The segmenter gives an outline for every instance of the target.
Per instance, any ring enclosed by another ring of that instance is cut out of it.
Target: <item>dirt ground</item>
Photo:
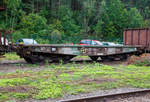
[[[24,60],[18,60],[14,61],[6,60],[2,60],[4,61],[0,61],[0,73],[4,73],[15,72],[18,70],[25,71],[30,70],[34,71],[38,71],[46,69],[48,69],[44,66],[46,65],[38,65],[34,66],[25,62]],[[106,64],[104,65],[116,66],[125,65],[125,62],[121,61],[107,61],[103,62],[100,60],[98,60],[97,63]],[[87,63],[89,64],[94,62],[89,59],[83,59],[85,60],[81,59],[76,59],[71,61],[68,63],[73,63],[75,61],[76,64],[80,64],[82,65],[83,63]],[[59,63],[51,63],[49,64],[53,64],[57,65]]]
[[[10,61],[8,60],[2,60],[4,61],[0,61],[0,73],[5,73],[16,72],[20,70],[21,71],[26,71],[30,70],[35,71],[45,70],[48,68],[44,65],[34,65],[36,66],[27,63],[23,60]],[[59,100],[66,99],[71,98],[82,97],[82,94],[81,95],[65,96],[62,98],[58,99],[54,99],[40,100],[29,99],[22,101],[18,101],[14,100],[14,102],[57,102]],[[16,87],[12,89],[11,87],[4,88],[0,88],[0,91],[5,91],[9,90],[11,92],[25,92],[29,90],[33,89],[35,88],[23,86],[21,87]],[[106,62],[99,60],[96,62],[99,63],[107,65],[116,66],[125,65],[124,63],[126,62],[118,61],[104,61]],[[74,59],[69,62],[70,63],[74,63],[84,65],[85,63],[89,64],[94,62],[87,58],[84,59]],[[100,93],[104,93],[105,91],[104,92],[102,91],[103,92],[99,91],[101,92],[88,93],[84,95],[83,96],[90,96],[90,95],[92,96],[96,94],[97,96]],[[97,79],[93,81],[98,82],[112,81],[113,80],[103,79]],[[92,81],[94,80],[88,79],[86,79],[87,82]],[[58,63],[49,63],[52,64],[58,65]],[[6,76],[6,78],[9,77],[14,77],[12,76]],[[21,75],[20,77],[22,77]]]

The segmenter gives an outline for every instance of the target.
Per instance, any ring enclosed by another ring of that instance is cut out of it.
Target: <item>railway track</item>
[[[25,64],[23,65],[28,64],[26,62],[22,60],[12,61],[6,60],[2,60],[4,61],[0,61],[0,65],[10,65],[21,64]]]
[[[145,90],[141,90],[128,92],[113,94],[109,94],[105,95],[89,97],[75,99],[65,100],[61,100],[57,102],[150,102],[150,89],[143,89]],[[143,98],[140,97],[145,97]]]
[[[0,62],[0,65],[9,65],[18,64],[22,64],[24,65],[29,64],[27,62],[22,60],[13,61],[9,60],[11,61],[8,60],[4,60]],[[78,59],[80,60],[72,60],[67,63],[74,63],[75,61],[76,64],[89,63],[93,63],[94,61],[88,59],[82,60]],[[113,64],[117,63],[118,64],[120,62],[125,62],[123,61],[106,61],[98,60],[94,62],[100,63],[104,64],[102,63],[106,63],[106,64],[111,62]],[[60,63],[58,62],[48,62],[51,64],[56,64],[56,65]],[[39,64],[40,64],[40,63],[39,62]],[[43,62],[43,64],[44,64],[44,63]]]

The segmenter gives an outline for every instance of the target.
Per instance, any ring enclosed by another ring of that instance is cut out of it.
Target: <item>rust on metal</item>
[[[123,33],[123,39],[125,46],[127,41],[126,40],[127,34],[125,33],[127,33],[126,29]]]
[[[149,51],[150,49],[150,28],[142,28],[138,29],[126,29],[124,32],[124,44],[127,45],[133,46],[138,45],[142,45],[143,47],[147,47],[148,46]]]
[[[131,34],[131,43],[133,46],[133,35],[134,31],[132,29]]]
[[[138,37],[137,34],[138,36],[138,30],[136,31],[134,30],[132,34],[132,45],[137,45],[138,43],[138,39],[137,41]]]
[[[146,46],[148,43],[148,29],[146,29]]]
[[[140,45],[140,36],[139,38],[140,34],[140,28],[138,32],[138,38],[137,36],[138,40],[138,45]]]

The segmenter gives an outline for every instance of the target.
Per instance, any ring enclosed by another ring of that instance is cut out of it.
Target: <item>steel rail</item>
[[[121,96],[126,96],[124,95],[132,97],[130,96],[132,95],[141,94],[142,93],[147,94],[145,93],[150,93],[150,89],[145,89],[143,90],[133,91],[120,93],[112,94],[103,95],[97,96],[88,97],[75,99],[64,100],[56,101],[59,102],[108,102],[104,99],[111,98]]]

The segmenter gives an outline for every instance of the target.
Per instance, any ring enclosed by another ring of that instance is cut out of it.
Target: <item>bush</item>
[[[150,66],[150,61],[145,59],[141,61],[136,61],[134,64],[137,66]]]
[[[127,64],[133,64],[137,66],[150,66],[150,54],[143,54],[140,56],[136,56],[134,55],[129,58],[127,62]]]

